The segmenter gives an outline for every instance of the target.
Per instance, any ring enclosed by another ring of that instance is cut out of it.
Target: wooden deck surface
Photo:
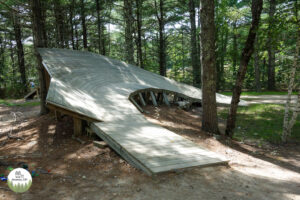
[[[128,162],[150,174],[188,167],[207,165],[226,162],[226,159],[212,152],[206,150],[186,139],[174,133],[152,123],[146,120],[134,104],[130,100],[131,96],[142,90],[149,90],[151,94],[153,103],[157,104],[152,91],[171,92],[201,101],[202,95],[201,89],[188,85],[180,83],[170,79],[142,69],[136,66],[131,65],[96,54],[87,52],[62,49],[38,49],[43,61],[43,65],[50,75],[51,79],[46,101],[53,106],[58,107],[101,122],[92,124],[92,129]],[[231,98],[217,93],[216,98],[217,102],[221,104],[230,104]],[[246,104],[242,100],[239,104]]]
[[[130,116],[124,120],[116,122],[109,122],[107,123],[103,122],[95,123],[91,126],[94,132],[105,141],[127,161],[148,174],[153,174],[184,168],[199,166],[204,166],[223,163],[229,161],[224,157],[213,152],[209,151],[190,141],[168,130],[157,125],[153,124],[146,119],[140,116]]]

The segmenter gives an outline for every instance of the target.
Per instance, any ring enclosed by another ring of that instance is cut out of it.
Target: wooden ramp
[[[226,158],[215,153],[207,150],[184,138],[168,130],[150,122],[142,116],[135,115],[116,122],[105,122],[93,123],[92,126],[93,131],[101,138],[105,141],[128,162],[138,168],[150,175],[163,172],[179,169],[198,166],[205,166],[229,162]]]
[[[132,65],[92,53],[61,49],[38,49],[41,56],[45,68],[50,77],[50,83],[47,95],[46,101],[49,106],[57,108],[73,114],[77,130],[81,131],[82,120],[92,119],[92,129],[128,162],[150,174],[188,167],[207,165],[226,162],[225,158],[202,148],[178,135],[146,120],[140,112],[144,112],[137,102],[144,104],[143,95],[149,99],[149,93],[153,103],[153,105],[157,106],[156,98],[163,97],[165,103],[168,105],[166,93],[173,94],[173,98],[188,98],[194,101],[201,102],[202,94],[201,89],[166,78]],[[230,104],[231,98],[217,93],[216,99],[219,104]],[[246,104],[243,100],[239,104]]]

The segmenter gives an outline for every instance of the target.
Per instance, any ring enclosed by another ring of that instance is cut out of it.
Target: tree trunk
[[[203,108],[202,125],[202,130],[213,133],[217,134],[219,133],[218,124],[217,112],[216,97],[216,76],[215,53],[215,34],[214,11],[214,1],[201,0],[201,9],[200,13],[201,27],[201,51],[202,77],[202,104]]]
[[[45,28],[43,23],[41,19],[42,19],[42,9],[40,0],[31,0],[32,16],[32,25],[34,40],[35,53],[37,57],[38,64],[37,69],[39,73],[39,79],[40,95],[41,107],[40,114],[44,114],[48,113],[48,110],[46,106],[46,96],[47,94],[45,80],[45,68],[43,67],[41,58],[36,49],[39,48],[47,47],[47,44],[43,34]]]
[[[274,20],[275,20],[274,16],[276,8],[276,0],[269,0],[270,5],[269,12],[269,18],[268,37],[268,90],[275,90],[275,56],[274,41],[275,43],[274,36],[274,27],[275,23]]]
[[[156,0],[154,1],[155,5],[156,15],[158,21],[159,29],[159,47],[158,51],[159,55],[158,54],[159,60],[159,71],[161,76],[166,76],[166,50],[165,31],[165,19],[164,6],[164,2],[163,0],[159,0],[159,6],[158,8]]]
[[[138,65],[142,68],[144,68],[143,56],[142,45],[142,19],[141,15],[142,9],[142,5],[143,1],[139,0],[136,0],[136,7],[137,25],[137,49],[138,61]]]
[[[233,76],[236,76],[237,61],[238,59],[238,46],[237,41],[236,26],[236,20],[233,25],[233,52],[232,56],[233,68]]]
[[[283,142],[287,142],[287,138],[291,135],[291,131],[294,125],[297,118],[298,114],[300,111],[300,87],[299,87],[297,103],[296,102],[295,107],[291,119],[289,119],[289,115],[291,110],[291,97],[293,88],[295,84],[294,83],[297,70],[298,67],[299,69],[299,58],[300,38],[300,31],[298,28],[297,42],[296,47],[296,51],[295,53],[293,67],[291,71],[290,79],[288,90],[288,96],[285,108],[284,118],[283,127],[282,137],[281,137]],[[298,22],[298,26],[300,25]]]
[[[255,76],[255,83],[256,91],[259,92],[261,91],[260,75],[259,60],[259,48],[258,37],[257,35],[255,42],[256,48],[254,50],[254,60]]]
[[[200,87],[201,83],[200,63],[197,47],[197,36],[195,14],[195,4],[194,0],[189,0],[189,11],[190,15],[191,31],[191,39],[190,37],[191,43],[191,54],[193,73],[193,85],[196,87]]]
[[[126,62],[131,63],[129,64],[134,64],[134,54],[133,35],[133,27],[132,4],[132,0],[124,0],[124,10],[125,28],[125,56]]]
[[[69,15],[70,13],[69,18],[70,28],[71,40],[72,48],[73,50],[77,49],[75,47],[74,34],[74,30],[73,17],[74,17],[73,15],[75,3],[75,0],[72,0],[71,4],[69,6]]]
[[[24,51],[22,41],[22,34],[20,24],[20,20],[18,15],[17,17],[17,13],[13,13],[13,22],[14,32],[16,43],[17,49],[18,63],[19,71],[21,75],[21,78],[22,88],[24,88],[24,93],[27,92],[27,86],[26,73],[24,55]]]
[[[10,48],[10,56],[11,60],[12,74],[12,78],[11,80],[13,88],[15,87],[15,84],[16,80],[15,82],[16,73],[15,66],[14,51],[13,47],[12,38],[10,38],[10,44],[9,42]],[[2,60],[1,51],[0,53],[0,66],[2,66],[1,61]],[[1,84],[1,80],[0,78],[0,82]],[[1,74],[2,74],[4,73],[0,73]],[[0,71],[1,72],[1,69]]]
[[[57,43],[58,47],[63,48],[64,48],[65,44],[64,46],[65,41],[64,34],[65,36],[64,23],[63,10],[62,5],[60,1],[61,0],[54,0],[54,11],[56,27],[57,37]]]
[[[0,73],[1,75],[4,74],[4,66],[5,60],[3,59],[5,59],[4,55],[6,44],[1,35],[0,36]],[[0,89],[4,81],[3,76],[0,76]],[[0,97],[3,97],[1,94]]]
[[[224,70],[225,58],[227,49],[228,37],[228,30],[226,27],[222,29],[220,29],[221,39],[220,44],[220,48],[218,48],[218,55],[216,56],[220,57],[217,59],[217,90],[221,90],[223,85],[224,85],[225,80],[224,77]],[[223,32],[224,30],[225,28],[225,33]]]
[[[241,57],[240,64],[236,80],[235,86],[233,90],[233,94],[231,102],[231,106],[229,112],[228,119],[227,117],[226,135],[232,137],[235,126],[236,120],[236,115],[241,92],[243,83],[247,69],[248,64],[252,54],[254,50],[254,46],[256,35],[259,25],[260,17],[262,9],[263,1],[264,0],[252,0],[251,13],[252,11],[252,21],[251,25],[245,45]]]
[[[81,18],[82,28],[83,42],[83,46],[86,51],[88,47],[87,42],[87,35],[86,20],[85,11],[84,0],[81,0]]]
[[[76,23],[74,27],[75,29],[75,39],[76,37],[75,41],[76,43],[74,44],[76,44],[75,48],[77,49],[75,50],[79,50],[79,37],[77,25]]]
[[[104,31],[104,27],[102,18],[101,13],[103,10],[103,6],[101,6],[105,3],[102,1],[100,3],[100,0],[96,0],[97,19],[97,23],[98,37],[98,48],[99,54],[104,55],[105,55],[105,42]]]

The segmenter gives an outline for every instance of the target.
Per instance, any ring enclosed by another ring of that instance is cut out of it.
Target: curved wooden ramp
[[[192,101],[201,101],[202,94],[200,89],[184,84],[172,80],[134,66],[93,53],[61,49],[38,49],[45,67],[50,77],[50,83],[47,98],[47,103],[53,106],[75,113],[79,116],[100,121],[92,123],[92,129],[128,162],[150,174],[182,168],[197,166],[201,166],[226,162],[225,158],[212,152],[206,150],[176,134],[152,123],[146,120],[140,112],[141,110],[135,100],[142,97],[139,91],[149,91],[154,104],[155,104],[155,98],[151,91],[160,92],[166,101],[165,92],[174,94],[183,98],[188,98]],[[230,104],[231,98],[223,95],[217,94],[216,99],[219,104]],[[242,105],[246,102],[240,101]]]

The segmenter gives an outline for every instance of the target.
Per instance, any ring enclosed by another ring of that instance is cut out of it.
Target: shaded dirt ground
[[[281,199],[300,199],[300,145],[294,144],[283,146],[273,146],[269,144],[259,148],[252,144],[244,144],[226,139],[216,138],[200,131],[201,123],[201,112],[198,108],[188,112],[174,107],[170,108],[164,107],[155,108],[151,107],[145,108],[150,112],[145,116],[153,122],[161,125],[193,141],[206,148],[224,155],[230,159],[229,166],[217,166],[202,168],[194,168],[161,174],[151,177],[132,167],[124,161],[113,151],[109,148],[101,149],[93,146],[92,141],[96,139],[86,136],[81,137],[86,143],[82,144],[72,139],[72,119],[65,117],[57,123],[52,115],[38,116],[38,107],[6,107],[0,105],[0,174],[8,174],[7,166],[11,166],[15,168],[28,163],[30,171],[40,169],[44,171],[51,170],[48,174],[41,174],[33,179],[33,184],[28,192],[21,194],[15,194],[8,189],[6,182],[0,182],[0,199],[26,199],[30,200],[51,199],[143,199],[201,199],[206,200],[210,199],[231,200],[256,199],[270,200]],[[11,112],[20,112],[16,122],[12,121]],[[220,122],[220,127],[225,123]]]

